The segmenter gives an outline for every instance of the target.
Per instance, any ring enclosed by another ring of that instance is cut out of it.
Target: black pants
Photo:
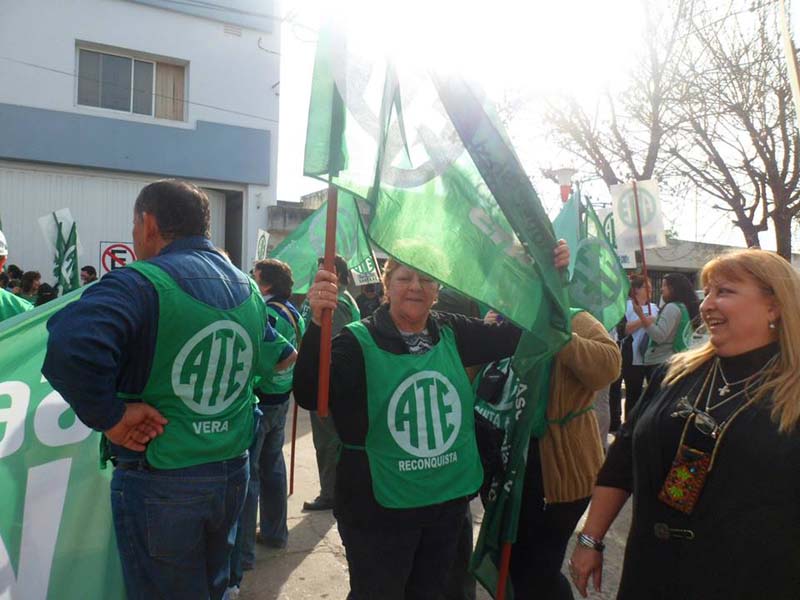
[[[435,518],[412,527],[358,527],[339,521],[338,527],[346,552],[349,570],[351,590],[347,600],[438,600],[443,592],[447,575],[451,571],[464,518],[464,506],[459,504],[459,511],[444,510]]]
[[[471,510],[468,503],[462,522],[454,561],[446,582],[445,590],[440,599],[445,600],[476,600],[476,581],[473,575],[468,570],[470,560],[473,550],[473,527]]]
[[[519,524],[517,540],[512,549],[510,573],[516,600],[570,600],[574,598],[568,580],[562,575],[561,570],[568,542],[580,518],[588,506],[590,497],[572,502],[545,504],[540,460],[536,440],[532,439],[528,459]]]

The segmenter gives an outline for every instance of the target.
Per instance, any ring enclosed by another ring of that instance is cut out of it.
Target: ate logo
[[[397,388],[391,398],[388,411],[388,425],[390,433],[397,444],[408,453],[418,457],[434,457],[446,452],[456,440],[460,429],[462,408],[458,393],[448,378],[436,371],[422,371],[405,379]]]
[[[616,208],[618,215],[625,225],[630,228],[638,228],[638,224],[636,212],[636,196],[631,188],[625,191],[619,200]],[[642,228],[646,227],[653,219],[656,215],[657,209],[657,202],[653,195],[645,188],[639,186],[637,190],[639,209],[639,217]]]
[[[250,376],[253,359],[253,346],[250,338],[242,326],[232,321],[225,320],[213,323],[195,334],[181,349],[174,361],[171,374],[173,390],[186,406],[194,412],[205,415],[216,415],[224,410],[239,397]]]

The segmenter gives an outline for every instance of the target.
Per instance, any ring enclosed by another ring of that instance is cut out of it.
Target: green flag
[[[580,202],[577,194],[573,192],[568,199],[557,216],[553,221],[553,228],[556,234],[559,238],[564,239],[572,251],[570,257],[569,274],[571,279],[573,274],[576,257],[577,256],[575,251],[578,247],[581,237]]]
[[[305,157],[305,172],[367,199],[373,207],[368,233],[371,241],[398,260],[430,275],[450,287],[496,309],[526,329],[531,329],[543,313],[547,322],[563,332],[568,328],[564,314],[566,299],[559,276],[552,267],[553,232],[537,196],[486,99],[478,89],[456,78],[432,77],[429,73],[391,65],[379,58],[358,54],[358,45],[327,28],[321,33],[314,72]]]
[[[586,200],[584,205],[580,203],[580,191],[574,193],[554,222],[554,226],[558,234],[565,239],[579,231],[578,242],[570,246],[573,250],[574,266],[569,287],[570,305],[585,309],[602,323],[607,330],[611,330],[624,317],[629,287],[629,281],[609,240],[603,227],[590,202]],[[580,222],[575,221],[580,210]]]
[[[392,65],[359,53],[354,42],[327,32],[321,35],[315,67],[306,149],[306,172],[366,198],[373,208],[368,233],[371,241],[402,262],[432,276],[449,287],[490,306],[529,331],[524,334],[513,363],[521,380],[547,386],[548,360],[569,338],[568,302],[561,275],[553,267],[554,234],[550,222],[493,109],[479,88],[459,78],[417,71],[405,64]],[[518,440],[508,448],[512,474],[499,485],[494,501],[487,505],[480,545],[473,560],[479,580],[493,591],[501,545],[515,540],[528,437],[533,429],[533,401],[515,415],[524,425],[518,427]]]
[[[293,291],[298,294],[306,293],[316,273],[318,258],[323,256],[327,218],[327,202],[325,202],[271,252],[271,257],[284,261],[291,266],[295,283]],[[356,284],[361,285],[378,282],[377,268],[371,248],[362,224],[361,218],[355,198],[349,193],[342,191],[338,197],[336,251],[344,258],[351,270]]]
[[[109,492],[110,471],[99,471],[97,460],[98,435],[78,421],[73,411],[40,374],[47,341],[46,323],[51,315],[80,296],[81,290],[0,323],[0,420],[0,591],[1,597],[71,600],[91,598],[121,599],[125,597],[119,560],[112,525]]]
[[[64,295],[80,287],[80,282],[78,260],[78,243],[76,223],[72,222],[67,230],[67,224],[59,219],[55,212],[51,214],[56,227],[54,276],[56,280],[56,286]]]

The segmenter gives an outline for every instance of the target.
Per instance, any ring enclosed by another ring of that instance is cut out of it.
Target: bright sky
[[[493,3],[459,0],[341,0],[353,27],[373,43],[393,48],[407,60],[432,61],[465,71],[498,100],[507,92],[530,99],[532,107],[545,96],[568,91],[590,106],[606,87],[614,88],[621,84],[637,55],[643,20],[639,0],[548,2],[541,3],[498,0]],[[290,17],[282,29],[278,182],[278,199],[298,201],[300,195],[322,188],[320,183],[302,176],[303,151],[316,37],[322,10],[331,3],[323,0],[284,0],[282,14]],[[547,141],[540,115],[533,109],[512,119],[509,133],[528,173],[536,177],[536,188],[552,217],[560,205],[557,186],[539,177],[540,169],[575,165],[576,161]],[[716,210],[700,218],[705,225],[697,228],[693,216],[674,219],[677,207],[665,206],[665,222],[677,228],[680,238],[742,244],[742,236]],[[595,197],[608,202],[608,193],[603,182],[587,183],[583,189]],[[694,209],[693,198],[681,206],[683,216]],[[380,24],[392,24],[387,30]]]

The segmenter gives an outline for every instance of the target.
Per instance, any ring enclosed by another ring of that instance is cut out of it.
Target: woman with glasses
[[[787,261],[775,254],[759,250],[745,250],[722,255],[705,265],[701,278],[706,294],[700,313],[711,334],[707,344],[676,355],[655,373],[634,413],[610,449],[593,494],[590,510],[569,565],[573,580],[585,598],[589,578],[599,590],[601,581],[603,538],[629,496],[633,495],[633,517],[617,599],[755,599],[786,600],[800,598],[800,430],[800,277]]]
[[[368,318],[349,325],[333,340],[329,394],[331,413],[343,447],[336,473],[334,512],[346,551],[350,577],[350,600],[439,600],[454,559],[468,500],[482,484],[483,472],[477,450],[473,412],[474,396],[464,368],[483,364],[514,354],[521,332],[509,322],[491,324],[458,315],[430,311],[439,293],[439,284],[428,276],[391,259],[384,268],[385,303]],[[303,340],[294,373],[293,388],[299,406],[316,410],[321,316],[323,309],[336,307],[337,288],[335,275],[321,269],[307,295],[313,316]],[[555,267],[567,266],[570,254],[564,244],[555,249]]]

